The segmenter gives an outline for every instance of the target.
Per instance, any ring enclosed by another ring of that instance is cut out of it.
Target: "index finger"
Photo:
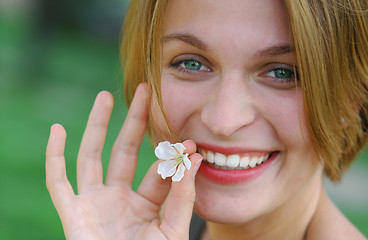
[[[181,144],[183,144],[185,148],[185,152],[191,154],[195,153],[197,149],[197,147],[194,141],[192,140],[186,140]]]
[[[46,182],[47,188],[49,192],[53,202],[58,211],[62,211],[62,207],[66,202],[70,201],[71,197],[74,196],[74,192],[67,178],[66,173],[65,161],[64,154],[66,135],[65,129],[59,124],[54,124],[51,128],[49,140],[47,145],[46,154]]]
[[[113,146],[111,154],[110,161],[106,177],[106,185],[120,185],[126,183],[131,185],[134,178],[139,150],[145,133],[148,119],[149,95],[149,85],[146,83],[141,83],[137,88],[128,113],[122,128]]]

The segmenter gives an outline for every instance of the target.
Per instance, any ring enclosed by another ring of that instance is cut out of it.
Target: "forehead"
[[[289,25],[285,7],[282,0],[179,0],[173,0],[169,2],[165,26],[165,35],[180,33],[190,33],[199,36],[207,42],[217,45],[225,41],[228,45],[249,44],[252,42],[259,44],[273,44],[276,42],[289,43]]]

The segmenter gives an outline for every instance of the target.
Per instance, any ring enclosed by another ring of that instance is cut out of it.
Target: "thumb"
[[[178,182],[172,182],[171,190],[167,198],[166,204],[162,221],[160,227],[165,234],[169,239],[189,239],[189,228],[192,215],[195,198],[195,176],[198,170],[203,158],[199,153],[194,153],[188,156],[192,164],[190,170],[185,173],[183,178]]]

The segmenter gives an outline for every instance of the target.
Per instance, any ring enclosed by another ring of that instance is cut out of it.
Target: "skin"
[[[161,81],[162,99],[167,119],[169,124],[179,139],[192,139],[199,144],[207,144],[224,148],[236,147],[242,150],[238,153],[260,151],[278,151],[278,156],[260,177],[247,182],[228,186],[214,183],[202,176],[200,171],[196,178],[196,192],[195,211],[208,221],[208,234],[214,239],[248,239],[303,239],[306,235],[306,230],[318,208],[328,198],[322,198],[324,191],[322,184],[322,166],[310,143],[304,116],[301,89],[292,81],[288,83],[275,76],[274,68],[293,69],[296,65],[296,57],[289,39],[290,34],[287,16],[282,1],[261,0],[257,1],[232,0],[225,3],[219,0],[204,1],[170,1],[165,29],[163,53],[163,72]],[[267,49],[290,45],[290,51],[269,52]],[[194,59],[199,65],[198,69],[193,70],[185,65]]]
[[[262,175],[254,180],[229,186],[217,185],[198,174],[196,181],[196,189],[197,193],[195,209],[202,217],[217,224],[237,224],[249,234],[249,229],[258,229],[261,233],[254,233],[258,237],[281,227],[279,221],[290,224],[297,220],[305,226],[295,227],[301,231],[292,237],[297,239],[302,237],[305,228],[317,204],[322,178],[322,168],[309,143],[304,120],[301,89],[295,85],[294,80],[286,84],[275,77],[269,77],[276,66],[293,69],[296,61],[294,52],[290,51],[279,54],[259,54],[269,48],[290,44],[287,18],[281,1],[265,1],[230,1],[225,6],[219,1],[172,1],[169,7],[165,36],[188,35],[203,42],[204,47],[197,47],[179,38],[169,38],[164,45],[162,87],[163,102],[168,122],[180,139],[192,139],[196,142],[227,148],[236,147],[250,153],[255,151],[278,152],[278,156]],[[173,69],[169,64],[183,58],[196,58],[208,67],[204,70],[183,72],[183,67]],[[260,222],[270,222],[267,226],[258,227]],[[301,222],[299,216],[306,216]],[[279,231],[285,233],[285,229]]]
[[[188,232],[195,194],[194,187],[194,177],[202,158],[200,154],[195,153],[196,147],[195,143],[190,140],[183,142],[193,166],[180,182],[171,184],[169,180],[164,181],[157,173],[158,162],[152,165],[136,192],[131,189],[135,171],[138,151],[144,135],[148,116],[148,99],[149,88],[147,84],[141,84],[137,90],[132,104],[123,126],[113,147],[107,174],[104,185],[102,177],[101,155],[111,112],[113,107],[113,96],[107,92],[101,92],[97,97],[89,118],[88,123],[82,141],[77,160],[78,194],[75,194],[66,176],[64,153],[66,134],[64,128],[58,124],[52,125],[46,152],[46,182],[50,195],[62,222],[66,239],[86,240],[97,239],[183,239],[188,238]],[[166,199],[166,206],[163,212],[163,216],[160,216],[161,206]]]
[[[113,99],[110,93],[102,92],[98,95],[88,121],[77,159],[78,194],[74,193],[66,176],[64,154],[66,134],[64,128],[58,124],[52,125],[46,155],[46,182],[53,202],[59,214],[67,239],[188,239],[189,224],[193,209],[209,222],[203,239],[364,239],[333,205],[325,195],[322,183],[322,167],[311,147],[304,118],[301,91],[294,81],[285,82],[275,78],[274,68],[293,69],[296,63],[294,51],[269,51],[270,47],[292,45],[289,40],[288,21],[281,1],[261,0],[257,1],[230,0],[225,3],[220,0],[176,0],[170,2],[165,30],[162,73],[162,98],[168,122],[179,139],[183,141],[193,166],[179,183],[161,179],[157,172],[158,161],[153,164],[136,192],[132,191],[131,186],[136,168],[137,154],[145,132],[149,113],[151,110],[155,142],[170,140],[156,104],[149,106],[150,87],[144,83],[138,87],[127,117],[112,150],[110,162],[104,183],[102,178],[101,154],[110,116],[113,106]],[[196,150],[196,143],[205,143],[225,148],[234,147],[252,152],[257,150],[278,152],[277,157],[259,177],[239,184],[225,185],[213,183],[197,172],[203,158]],[[200,71],[181,71],[176,62],[189,58],[204,64]]]

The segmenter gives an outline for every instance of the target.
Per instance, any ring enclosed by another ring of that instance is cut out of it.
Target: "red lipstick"
[[[278,152],[271,152],[268,160],[254,168],[229,170],[216,168],[212,166],[213,165],[205,161],[201,165],[198,174],[211,181],[218,184],[227,185],[237,184],[249,181],[256,178],[262,174],[278,155]],[[218,152],[226,155],[235,154],[245,153],[246,151],[238,149],[219,149],[217,146],[215,151],[211,148],[207,148],[211,151]],[[249,152],[254,152],[253,150]]]

